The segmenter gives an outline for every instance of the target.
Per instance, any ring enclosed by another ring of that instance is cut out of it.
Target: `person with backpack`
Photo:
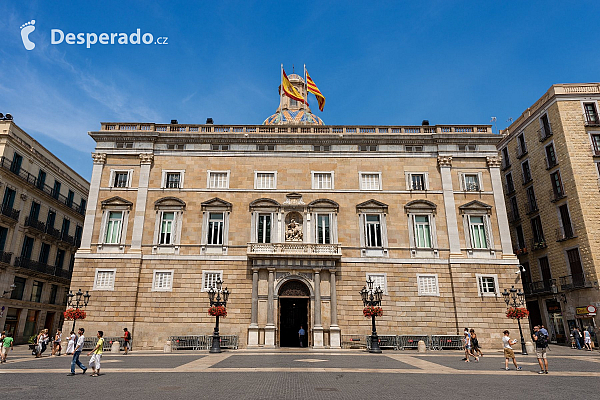
[[[537,374],[548,374],[548,363],[547,356],[548,340],[548,336],[541,331],[539,326],[535,326],[533,336],[532,334],[533,339],[536,344],[536,353],[537,359],[541,369]]]

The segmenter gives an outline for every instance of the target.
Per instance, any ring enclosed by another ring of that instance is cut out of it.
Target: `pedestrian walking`
[[[1,340],[0,344],[1,348],[1,363],[5,363],[9,350],[13,350],[13,340],[12,336],[9,331],[8,335],[4,332],[2,332]]]
[[[92,356],[88,364],[92,368],[93,372],[91,375],[92,377],[96,377],[100,375],[100,362],[103,352],[103,343],[104,345],[103,331],[98,331],[97,336],[98,340],[95,347],[92,351],[87,354]]]
[[[583,334],[579,328],[577,328],[577,330],[579,334],[579,345],[580,349],[583,349],[585,347]]]
[[[77,336],[76,336],[74,331],[71,331],[69,335],[68,344],[66,352],[67,355],[71,355],[74,353],[75,343],[77,339]]]
[[[544,334],[539,326],[535,326],[533,336],[532,334],[533,339],[536,344],[536,356],[541,369],[537,374],[548,374],[547,347],[548,349],[548,336]]]
[[[576,327],[574,327],[571,334],[573,335],[574,341],[577,349],[580,350],[581,350],[581,345],[580,338],[581,340],[581,335],[578,328]]]
[[[480,361],[479,360],[477,356],[476,356],[472,353],[472,349],[471,336],[470,336],[468,328],[465,328],[464,335],[464,342],[465,358],[465,362],[470,362],[470,356],[474,357],[476,362]]]
[[[516,370],[522,370],[522,367],[518,366],[512,346],[517,343],[517,339],[511,340],[509,335],[509,331],[505,330],[503,333],[504,335],[502,339],[503,343],[503,348],[505,360],[505,370],[509,371],[508,363],[511,358]]]
[[[37,338],[36,357],[37,358],[41,358],[44,351],[46,350],[49,338],[48,333],[48,329],[44,329],[38,334]]]
[[[592,351],[591,344],[591,335],[588,329],[584,329],[583,334],[584,340],[584,344],[585,348],[589,351]]]
[[[58,328],[54,338],[53,343],[52,355],[56,355],[60,356],[62,348],[61,344],[62,336],[62,331]]]
[[[481,357],[483,356],[480,346],[478,342],[477,334],[476,334],[474,329],[471,328],[470,331],[471,340],[473,353],[474,355],[477,354]]]
[[[124,355],[127,355],[129,350],[131,350],[131,345],[130,343],[131,339],[131,335],[127,328],[123,328],[124,334],[123,338],[124,340]]]
[[[299,337],[299,341],[300,347],[304,347],[304,340],[306,335],[306,331],[304,329],[302,325],[301,326],[299,332],[298,331]]]
[[[87,369],[79,360],[83,347],[85,338],[84,336],[85,328],[79,328],[78,333],[79,335],[77,339],[75,347],[71,364],[71,371],[67,376],[71,376],[75,375],[75,365],[79,366],[83,370],[82,374],[86,373]]]

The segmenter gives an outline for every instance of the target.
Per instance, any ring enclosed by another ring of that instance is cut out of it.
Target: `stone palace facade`
[[[89,133],[97,143],[81,247],[76,257],[72,288],[91,291],[87,319],[79,324],[92,332],[101,328],[107,336],[121,335],[123,327],[129,327],[137,348],[162,348],[168,336],[211,334],[215,319],[209,316],[207,291],[219,276],[231,292],[227,317],[221,322],[221,334],[239,336],[240,347],[298,346],[298,330],[303,324],[311,347],[340,347],[345,335],[370,333],[370,320],[363,318],[360,292],[369,276],[383,289],[383,317],[378,318],[379,334],[458,334],[466,326],[479,330],[481,342],[498,341],[504,329],[516,330],[516,322],[505,317],[506,307],[500,292],[512,286],[522,287],[510,236],[503,191],[497,145],[501,138],[484,125],[360,126],[328,126],[306,109],[284,97],[276,113],[260,125],[216,125],[210,120],[205,124],[102,123],[100,130]],[[291,74],[291,83],[301,86],[302,78]]]

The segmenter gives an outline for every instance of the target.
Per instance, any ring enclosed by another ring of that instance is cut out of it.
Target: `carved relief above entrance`
[[[281,287],[279,291],[279,297],[310,297],[310,292],[306,284],[296,280],[290,280]]]

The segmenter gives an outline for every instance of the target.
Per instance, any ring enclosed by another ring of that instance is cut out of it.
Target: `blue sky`
[[[41,1],[4,1],[0,3],[0,112],[13,114],[16,123],[87,179],[91,176],[93,141],[86,132],[99,129],[101,121],[130,121],[201,123],[211,116],[217,124],[259,124],[277,109],[281,62],[288,72],[301,71],[303,63],[327,99],[324,113],[319,112],[314,96],[308,98],[314,111],[328,124],[379,124],[412,125],[427,119],[433,124],[486,124],[496,115],[498,128],[505,128],[554,83],[591,82],[600,81],[597,21],[600,8],[597,1],[551,2],[419,1],[362,2],[208,1],[189,2],[103,1],[96,5],[67,1],[55,2]],[[59,29],[66,33],[134,32],[138,29],[155,37],[168,36],[168,45],[74,45],[50,43],[50,29]],[[37,22],[30,38],[37,46],[28,52],[21,41],[20,26],[33,19]]]

